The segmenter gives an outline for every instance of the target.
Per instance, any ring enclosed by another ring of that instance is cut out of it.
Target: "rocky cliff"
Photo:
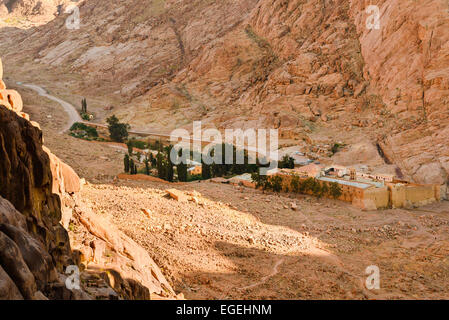
[[[84,94],[103,97],[105,101],[122,101],[113,112],[138,129],[153,128],[169,130],[201,119],[205,125],[224,127],[279,127],[282,139],[300,139],[312,144],[326,136],[351,144],[363,139],[372,146],[380,148],[386,163],[394,165],[400,176],[420,183],[446,183],[449,171],[449,148],[447,142],[449,132],[448,33],[448,2],[444,0],[402,1],[290,0],[214,1],[134,0],[130,1],[85,1],[80,4],[81,29],[67,32],[64,15],[32,31],[16,30],[1,38],[8,59],[27,56],[53,72],[65,72],[81,75],[82,80],[72,89]],[[366,23],[370,16],[365,10],[371,4],[379,7],[379,29],[368,29]]]
[[[23,18],[45,20],[45,21],[50,20],[61,11],[65,3],[69,2],[65,0],[0,0],[0,17],[6,17],[10,15]]]
[[[149,256],[146,251],[108,222],[100,218],[78,196],[82,184],[75,172],[43,146],[42,133],[37,124],[28,121],[28,115],[22,112],[20,95],[15,91],[3,89],[0,93],[0,299],[131,299],[174,298],[175,294],[157,266]],[[80,289],[71,289],[66,286],[68,266],[77,267],[80,271]],[[2,75],[2,68],[0,63],[0,80]]]

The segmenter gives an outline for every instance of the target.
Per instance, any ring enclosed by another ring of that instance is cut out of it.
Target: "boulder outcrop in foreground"
[[[175,293],[157,266],[146,251],[108,222],[104,220],[84,205],[78,194],[81,188],[81,180],[72,168],[63,162],[44,147],[42,133],[37,124],[29,121],[29,116],[22,112],[22,101],[18,92],[7,90],[0,90],[0,163],[0,299],[130,299],[175,298]],[[72,275],[74,268],[80,271],[80,289],[66,285],[67,277]],[[76,233],[67,229],[76,229]],[[0,77],[2,72],[0,61]]]

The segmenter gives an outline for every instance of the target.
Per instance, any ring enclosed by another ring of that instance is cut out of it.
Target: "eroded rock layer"
[[[78,89],[85,94],[121,102],[112,111],[137,129],[153,128],[164,131],[191,124],[192,120],[202,120],[206,126],[249,128],[279,127],[282,139],[294,139],[313,144],[323,134],[348,143],[358,143],[357,138],[364,139],[373,146],[378,145],[403,178],[420,183],[447,183],[449,163],[449,115],[448,4],[447,0],[399,1],[294,0],[226,1],[215,2],[170,0],[97,1],[79,3],[82,28],[68,33],[65,23],[69,15],[63,15],[40,27],[29,31],[17,30],[1,37],[7,58],[32,57],[33,63],[82,75]],[[367,28],[367,21],[374,12],[365,11],[371,4],[379,8],[379,29]]]
[[[148,253],[107,221],[103,220],[85,205],[77,194],[81,188],[81,180],[71,167],[60,160],[43,146],[42,133],[37,124],[29,121],[27,115],[21,112],[20,95],[16,92],[12,95],[7,95],[6,100],[0,100],[0,299],[130,299],[175,298],[174,291]],[[74,267],[81,271],[80,289],[66,284],[68,272],[73,273]],[[72,225],[76,225],[76,233],[69,229]]]

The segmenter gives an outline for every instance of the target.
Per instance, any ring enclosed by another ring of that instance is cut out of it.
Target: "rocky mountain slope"
[[[79,195],[83,183],[73,169],[59,159],[43,146],[42,133],[37,123],[29,121],[29,116],[22,112],[22,101],[17,91],[4,89],[4,83],[0,81],[3,88],[0,91],[0,299],[130,299],[175,298],[175,293],[157,266],[146,251],[108,222],[91,211],[83,202]],[[70,289],[66,284],[70,266],[80,269],[80,289]],[[0,80],[2,77],[2,66],[0,60]]]
[[[446,183],[449,171],[449,117],[448,2],[443,0],[403,1],[384,0],[366,1],[323,0],[180,1],[170,0],[94,1],[80,2],[80,30],[67,30],[65,24],[68,15],[61,16],[42,26],[28,30],[6,28],[0,35],[2,42],[1,51],[11,63],[29,63],[51,73],[60,74],[71,92],[93,97],[103,102],[92,107],[101,118],[113,112],[139,129],[153,128],[166,131],[181,126],[187,126],[194,120],[202,120],[205,126],[252,128],[279,127],[283,139],[295,139],[314,144],[325,136],[351,144],[363,142],[380,150],[386,164],[393,164],[399,176],[423,183]],[[368,29],[366,7],[371,4],[378,5],[380,13],[380,30]],[[113,103],[114,111],[104,112],[102,106]],[[355,161],[347,156],[342,162]]]
[[[13,16],[17,18],[25,18],[36,22],[43,21],[49,21],[53,19],[56,15],[63,11],[63,7],[70,2],[67,0],[0,0],[0,17],[4,17]]]

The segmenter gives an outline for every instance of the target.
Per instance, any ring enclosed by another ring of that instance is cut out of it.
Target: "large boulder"
[[[25,262],[18,247],[15,242],[2,232],[0,232],[0,262],[2,267],[14,282],[24,298],[27,299],[33,299],[34,295],[37,290],[37,288],[34,276]]]
[[[23,103],[22,99],[20,95],[17,91],[13,90],[10,90],[2,89],[1,86],[4,85],[3,81],[0,85],[0,97],[0,102],[7,106],[8,106],[14,111],[18,113],[22,111],[23,107]]]
[[[48,155],[50,159],[50,166],[52,174],[53,181],[52,186],[52,192],[61,195],[65,192],[70,193],[80,192],[80,178],[73,169],[53,154],[49,149],[44,146],[43,149]]]
[[[42,244],[22,229],[6,224],[0,224],[0,231],[9,237],[17,246],[24,261],[35,278],[38,290],[44,291],[46,285],[50,282],[56,281],[57,277],[55,268],[51,256],[45,249]]]
[[[19,290],[12,279],[9,276],[1,266],[0,267],[0,300],[21,300],[24,298],[23,297]]]

